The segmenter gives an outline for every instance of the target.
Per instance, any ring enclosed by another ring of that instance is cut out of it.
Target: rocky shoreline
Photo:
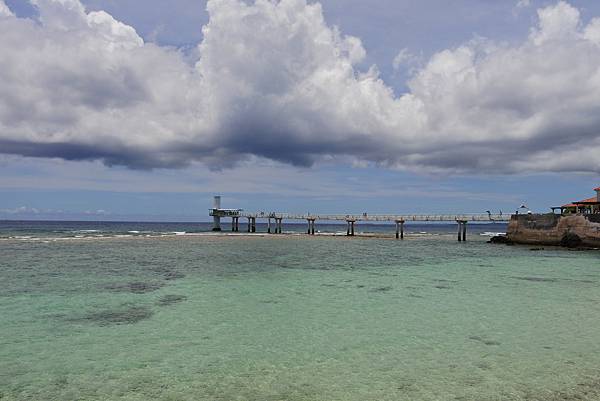
[[[500,236],[491,238],[490,243],[517,244],[544,246],[559,246],[569,248],[590,248],[595,249],[600,248],[600,214],[559,215],[555,214],[528,214],[526,215],[513,215],[509,223],[506,236]]]

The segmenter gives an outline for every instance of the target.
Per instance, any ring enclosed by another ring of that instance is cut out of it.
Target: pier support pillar
[[[354,226],[355,222],[356,221],[351,220],[347,220],[347,236],[354,236],[355,234]]]
[[[246,218],[248,219],[248,230],[247,228],[248,233],[251,233],[252,223],[251,225],[252,219],[251,217]]]
[[[315,219],[312,219],[311,222],[311,235],[315,235]]]
[[[235,224],[236,218],[234,217],[232,217],[231,227],[231,231],[234,232],[235,232]]]
[[[461,220],[462,221],[457,221],[458,225],[458,241],[461,242],[466,242],[466,235],[467,225],[467,221]]]
[[[406,223],[402,220],[397,220],[396,223],[396,239],[404,239],[404,223]]]
[[[236,217],[235,220],[235,231],[238,232],[239,232],[239,217]]]
[[[282,232],[282,227],[281,229],[282,221],[281,223],[282,219],[280,218],[276,218],[275,221],[276,226],[275,227],[275,233],[277,234],[281,234]]]
[[[216,232],[220,232],[221,230],[220,217],[216,216],[214,216],[213,219],[213,227],[212,231]]]
[[[252,219],[252,224],[251,231],[252,233],[256,233],[256,219],[254,216]]]
[[[347,236],[354,236],[355,234],[354,227],[355,221],[351,220],[347,220]]]
[[[271,218],[268,218],[268,227],[267,231],[270,235],[271,231]]]
[[[213,217],[213,227],[212,231],[217,232],[221,232],[220,216],[216,215],[214,216]],[[221,197],[219,196],[214,196],[213,205],[213,209],[216,213],[221,207]]]

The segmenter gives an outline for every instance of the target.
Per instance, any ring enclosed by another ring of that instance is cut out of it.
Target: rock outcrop
[[[507,239],[512,242],[519,244],[561,246],[572,248],[585,247],[600,248],[600,214],[582,215],[569,215],[565,216],[553,214],[528,214],[526,215],[513,215],[507,230]]]
[[[512,244],[512,242],[507,236],[503,235],[499,235],[492,237],[489,241],[489,243],[498,244]]]

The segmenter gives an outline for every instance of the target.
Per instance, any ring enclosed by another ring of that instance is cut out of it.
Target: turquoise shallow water
[[[399,241],[373,238],[295,237],[220,237],[110,238],[47,242],[0,240],[0,400],[13,400],[405,400],[600,400],[600,253],[488,245],[479,237],[459,245],[452,234]]]

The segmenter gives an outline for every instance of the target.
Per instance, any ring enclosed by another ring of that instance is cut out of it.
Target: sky
[[[223,206],[247,210],[328,213],[479,213],[487,210],[511,212],[524,203],[535,212],[592,195],[600,180],[600,3],[590,0],[549,1],[533,0],[421,0],[321,0],[244,1],[240,0],[0,0],[0,219],[155,220],[206,221],[213,194],[223,195]]]

